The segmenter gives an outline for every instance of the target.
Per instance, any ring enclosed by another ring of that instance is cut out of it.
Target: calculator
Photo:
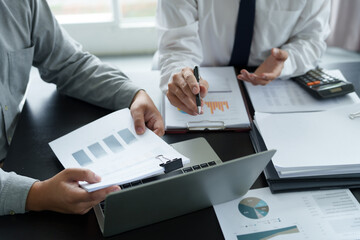
[[[352,83],[339,79],[328,74],[324,72],[322,68],[317,68],[309,71],[303,75],[291,78],[293,80],[315,97],[320,99],[327,98],[335,97],[345,95],[349,93],[354,91],[354,87]]]

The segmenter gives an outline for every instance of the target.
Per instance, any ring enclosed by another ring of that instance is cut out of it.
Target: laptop
[[[276,150],[271,150],[231,160],[223,163],[206,140],[203,138],[197,138],[180,142],[171,145],[178,151],[191,159],[190,163],[175,171],[165,174],[122,185],[122,191],[109,194],[103,202],[94,207],[95,213],[101,230],[104,236],[110,236],[161,221],[179,216],[217,204],[229,201],[244,195],[252,185],[268,163],[274,154]]]

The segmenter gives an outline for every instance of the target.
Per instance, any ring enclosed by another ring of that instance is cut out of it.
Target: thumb
[[[277,48],[273,48],[272,51],[272,56],[276,58],[276,60],[281,61],[285,61],[288,57],[288,53],[285,51],[281,49]]]
[[[134,125],[136,133],[140,135],[144,133],[145,131],[145,127],[144,110],[142,108],[137,108],[136,110],[132,111],[131,111],[134,123]]]
[[[78,168],[69,168],[62,171],[64,172],[62,172],[65,176],[66,180],[71,181],[85,181],[89,183],[94,183],[99,182],[101,181],[101,177],[97,175],[93,172],[91,170]]]

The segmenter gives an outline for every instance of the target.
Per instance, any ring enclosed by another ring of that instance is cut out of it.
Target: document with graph
[[[246,195],[240,198],[213,206],[225,239],[230,240],[278,240],[282,239],[301,240],[319,239],[334,240],[354,240],[360,238],[360,205],[349,189],[312,191],[272,194],[269,188],[251,189]]]
[[[162,111],[164,117],[166,130],[174,130],[178,129],[189,130],[203,130],[207,129],[211,130],[238,129],[250,129],[250,118],[233,67],[204,67],[199,70],[202,78],[208,81],[209,85],[208,94],[203,99],[204,103],[203,110],[203,114],[195,116],[190,115],[178,108],[173,106],[165,95],[164,98]]]
[[[61,163],[66,168],[83,168],[90,169],[102,178],[101,182],[92,184],[85,182],[80,182],[80,185],[89,192],[109,186],[114,185],[119,185],[135,181],[164,173],[164,165],[170,160],[181,160],[183,165],[191,161],[181,154],[150,130],[148,128],[143,135],[137,135],[134,130],[134,124],[129,109],[123,109],[105,116],[59,138],[49,143],[50,146]]]

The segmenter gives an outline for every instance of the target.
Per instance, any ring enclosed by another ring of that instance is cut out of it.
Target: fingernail
[[[140,134],[144,132],[144,129],[141,127],[137,127],[136,130],[137,133]]]
[[[274,48],[273,52],[275,53],[273,54],[278,54],[279,50],[280,49]]]
[[[192,91],[193,91],[193,94],[196,94],[197,92],[197,88],[195,86]]]
[[[111,192],[115,192],[120,190],[122,189],[118,186],[113,186],[110,190]]]
[[[95,180],[99,182],[101,181],[101,177],[99,175],[95,174]]]

